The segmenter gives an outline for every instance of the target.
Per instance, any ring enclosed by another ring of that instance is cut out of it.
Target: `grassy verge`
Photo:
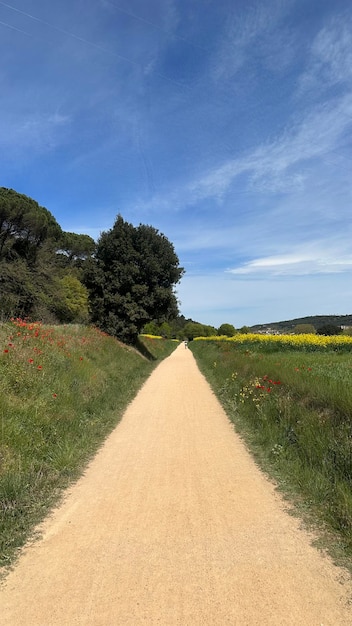
[[[61,491],[80,475],[83,469],[104,439],[118,422],[124,410],[160,359],[170,354],[177,344],[170,341],[152,340],[148,342],[148,350],[153,356],[153,360],[147,360],[136,351],[92,328],[69,326],[51,327],[15,321],[0,327],[0,566],[8,566],[33,529],[58,499]]]
[[[339,557],[351,570],[352,563],[352,369],[350,353],[296,351],[279,349],[275,351],[260,351],[257,345],[255,351],[231,342],[207,341],[193,341],[190,346],[202,371],[209,381],[231,420],[254,454],[261,467],[271,475],[304,515],[316,524],[328,539],[335,558]]]

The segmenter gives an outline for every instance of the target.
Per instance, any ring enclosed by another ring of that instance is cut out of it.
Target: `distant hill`
[[[317,329],[322,326],[328,324],[332,324],[338,326],[352,326],[352,314],[349,315],[333,315],[311,316],[282,321],[256,325],[250,327],[251,331],[255,332],[258,331],[264,331],[270,328],[282,332],[291,332],[297,324],[312,324]]]

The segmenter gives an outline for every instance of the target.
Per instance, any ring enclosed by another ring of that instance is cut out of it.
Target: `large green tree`
[[[185,271],[179,265],[179,260],[170,241],[154,227],[140,224],[137,228],[127,222],[119,214],[112,229],[102,233],[97,243],[96,253],[94,258],[87,261],[84,281],[88,289],[91,315],[91,320],[104,331],[128,343],[134,343],[143,327],[148,321],[155,320],[161,323],[176,316],[178,311],[177,300],[174,289]]]
[[[183,333],[184,337],[190,341],[197,337],[203,337],[210,336],[216,333],[215,329],[209,330],[213,327],[208,327],[200,323],[192,321],[188,321],[185,325],[183,329]]]
[[[45,243],[51,242],[54,247],[58,247],[62,236],[61,228],[53,216],[46,208],[42,207],[34,200],[11,189],[0,187],[0,259],[11,261],[20,258],[25,259],[27,264],[32,266],[36,263],[38,252]]]
[[[0,187],[0,319],[7,319],[12,316],[28,317],[49,322],[61,321],[66,322],[86,320],[88,313],[86,288],[80,283],[81,271],[86,259],[95,253],[95,241],[90,236],[63,232],[53,215],[31,198],[12,189]]]
[[[228,323],[224,323],[218,328],[217,333],[220,336],[226,336],[231,337],[235,335],[236,331],[235,327],[232,324]]]
[[[0,318],[5,319],[11,316],[30,316],[38,318],[55,319],[54,310],[56,299],[55,273],[56,252],[59,247],[62,234],[61,228],[51,213],[32,199],[11,189],[0,187]]]

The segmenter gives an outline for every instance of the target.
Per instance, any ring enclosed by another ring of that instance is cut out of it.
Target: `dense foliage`
[[[326,324],[317,328],[317,334],[322,335],[329,336],[338,335],[342,333],[342,328],[333,324]]]
[[[230,337],[234,335],[235,335],[236,331],[235,327],[231,324],[227,323],[224,323],[218,328],[217,333],[220,336],[224,335]]]
[[[166,237],[151,226],[143,225],[136,227],[125,221],[119,214],[112,229],[102,233],[98,241],[95,258],[86,265],[84,281],[88,289],[92,321],[99,327],[110,335],[115,336],[128,343],[135,343],[138,335],[146,323],[155,320],[162,322],[176,316],[178,312],[177,299],[173,288],[183,275],[183,269],[179,265],[179,260],[172,245]]]
[[[11,317],[27,317],[49,321],[88,321],[87,291],[81,282],[82,263],[95,251],[95,241],[87,235],[80,235],[64,232],[51,213],[32,199],[11,189],[0,187],[0,318],[5,320]]]
[[[111,230],[102,234],[97,244],[87,235],[63,231],[51,213],[32,199],[11,189],[1,187],[0,192],[0,321],[12,318],[24,318],[46,322],[83,323],[91,321],[110,334],[130,343],[135,341],[143,326],[153,320],[162,325],[163,336],[171,336],[172,331],[168,324],[169,319],[178,319],[178,308],[174,287],[179,281],[183,273],[173,246],[166,237],[150,226],[140,225],[136,228],[119,216]]]

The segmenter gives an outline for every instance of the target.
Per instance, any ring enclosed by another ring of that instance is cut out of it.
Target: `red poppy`
[[[8,349],[4,349],[4,353],[8,353],[10,351]]]
[[[34,361],[31,357],[29,360],[28,358],[28,363],[33,364],[34,362]]]
[[[53,398],[57,398],[57,394],[55,393],[52,394]]]
[[[40,370],[42,370],[42,366],[40,365],[38,365],[37,369]]]

